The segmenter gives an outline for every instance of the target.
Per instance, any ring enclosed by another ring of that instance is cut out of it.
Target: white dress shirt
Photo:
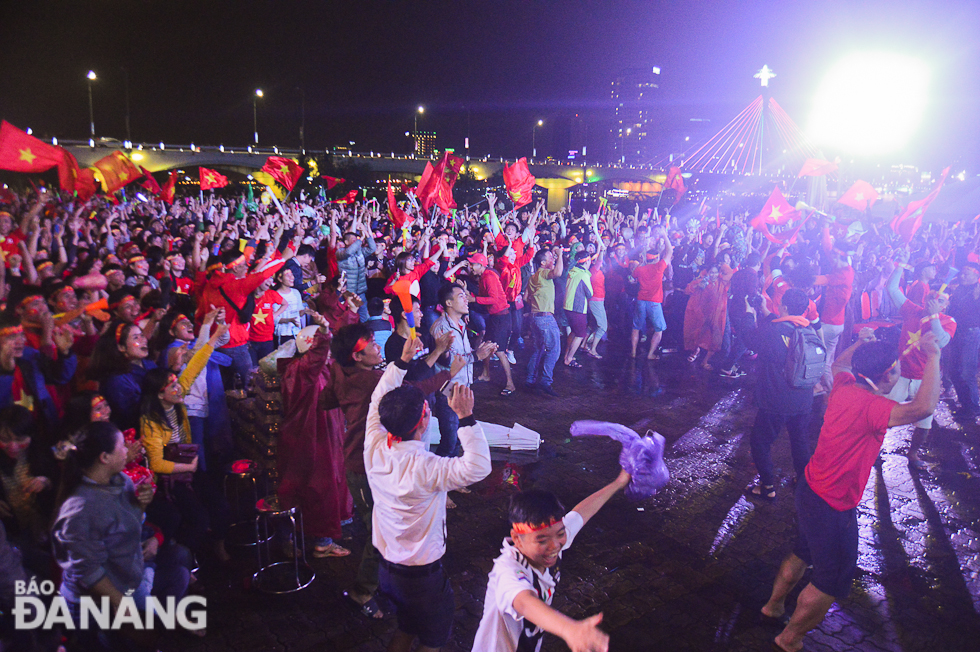
[[[421,441],[413,440],[394,443],[389,449],[387,442],[387,431],[381,424],[378,407],[383,396],[402,384],[406,373],[399,360],[387,367],[373,393],[367,417],[364,450],[365,467],[374,500],[372,543],[387,562],[411,566],[425,565],[441,559],[446,550],[446,493],[472,484],[486,477],[491,471],[489,447],[481,427],[477,425],[459,427],[458,436],[464,451],[463,457],[440,457],[428,451]]]

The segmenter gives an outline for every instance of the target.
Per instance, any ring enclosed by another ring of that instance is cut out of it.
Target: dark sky
[[[306,92],[306,147],[328,147],[356,141],[355,150],[409,151],[413,112],[418,103],[427,107],[419,128],[437,130],[440,146],[461,148],[468,128],[473,152],[513,157],[529,154],[532,122],[546,120],[538,132],[539,153],[559,155],[569,146],[569,117],[577,113],[587,122],[590,155],[607,156],[610,82],[623,68],[660,66],[662,116],[665,126],[683,124],[691,117],[707,117],[719,128],[759,94],[759,82],[751,77],[765,62],[777,73],[772,93],[801,127],[806,124],[813,90],[837,56],[857,49],[884,48],[919,56],[933,66],[932,101],[926,123],[902,160],[926,166],[945,163],[980,164],[980,2],[795,2],[662,2],[627,0],[506,0],[301,2],[285,0],[91,0],[84,2],[3,2],[0,19],[0,117],[41,134],[70,139],[87,138],[88,117],[85,72],[91,68],[100,75],[93,88],[97,135],[124,139],[125,81],[128,72],[133,140],[245,146],[252,136],[252,94],[258,86],[267,94],[259,103],[259,132],[263,144],[299,145],[300,87]]]

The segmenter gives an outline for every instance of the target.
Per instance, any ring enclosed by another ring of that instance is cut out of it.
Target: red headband
[[[352,350],[352,354],[361,352],[368,346],[375,341],[373,336],[367,336],[359,339],[356,343]]]
[[[127,260],[128,264],[132,264],[145,260],[145,257],[141,255],[138,255],[131,257]]]
[[[563,521],[550,517],[549,521],[541,524],[535,525],[528,523],[516,523],[512,524],[512,532],[518,534],[528,534],[548,528]]]
[[[415,432],[420,428],[426,415],[426,411],[428,406],[426,402],[423,402],[423,409],[419,419],[415,426],[408,432]],[[387,444],[388,448],[392,447],[394,443],[399,443],[403,441],[401,437],[396,436],[389,432],[387,436]]]
[[[18,325],[16,326],[12,326],[0,329],[0,337],[5,337],[20,334],[24,332],[23,325]]]
[[[109,309],[114,310],[119,307],[128,302],[131,301],[135,302],[137,300],[131,295],[127,294],[119,301],[115,303],[108,305]]]
[[[237,258],[233,261],[225,265],[225,268],[229,270],[240,264],[246,263],[247,257],[243,254]]]
[[[117,327],[115,333],[115,341],[118,346],[121,342],[122,335],[125,327],[130,324],[124,323],[120,323]]]

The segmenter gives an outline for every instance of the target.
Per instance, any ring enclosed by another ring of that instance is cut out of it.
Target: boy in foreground
[[[562,552],[568,548],[580,530],[614,494],[628,485],[632,477],[624,469],[613,482],[589,496],[567,513],[561,503],[553,494],[540,490],[530,490],[511,497],[509,512],[511,536],[504,539],[501,554],[496,560],[489,577],[483,616],[472,649],[483,652],[538,652],[546,631],[562,638],[573,652],[608,652],[609,636],[597,627],[602,619],[602,612],[577,622],[550,607],[560,575],[559,569]]]

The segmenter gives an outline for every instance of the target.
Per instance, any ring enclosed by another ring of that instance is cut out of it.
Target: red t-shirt
[[[777,276],[770,287],[770,311],[778,315],[783,295],[792,287],[789,282]],[[819,315],[814,303],[811,299],[803,316],[812,323],[819,319]]]
[[[590,300],[600,301],[604,299],[606,295],[605,288],[605,275],[598,263],[591,268],[591,282],[593,293]]]
[[[922,323],[922,318],[926,316],[925,308],[907,299],[900,308],[900,314],[903,319],[899,350],[901,354],[901,376],[908,379],[919,380],[923,379],[924,367],[927,359],[917,344],[919,339],[923,334],[931,331],[931,323]],[[942,327],[951,337],[955,334],[956,324],[954,319],[944,314],[940,314],[940,323]],[[910,349],[906,355],[906,349]]]
[[[843,511],[856,507],[859,503],[880,450],[893,408],[897,403],[857,385],[852,373],[842,372],[835,375],[816,449],[805,469],[805,477],[812,490],[836,510]]]
[[[252,316],[249,334],[249,341],[258,343],[272,341],[275,326],[273,314],[284,302],[283,298],[276,290],[269,289],[256,301],[255,310]]]
[[[842,269],[836,270],[827,276],[827,283],[824,293],[823,311],[820,316],[823,323],[834,325],[844,325],[845,308],[852,294],[854,275],[854,270],[850,265]]]
[[[667,265],[666,261],[661,260],[654,264],[649,264],[638,267],[634,270],[632,276],[639,282],[638,299],[653,302],[662,303],[664,298],[663,287],[663,280]]]
[[[927,295],[930,290],[929,285],[920,280],[917,280],[909,286],[905,293],[907,300],[920,306],[924,305],[926,295]]]
[[[0,241],[0,248],[4,253],[7,268],[10,267],[9,257],[15,254],[20,255],[19,243],[25,241],[25,237],[20,230],[19,227],[15,227],[7,236]]]

